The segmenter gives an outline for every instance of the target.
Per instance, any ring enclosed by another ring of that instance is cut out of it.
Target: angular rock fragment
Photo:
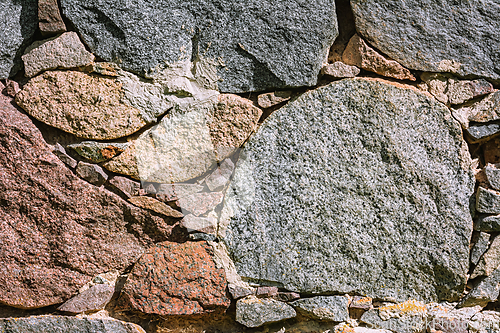
[[[477,219],[474,224],[474,229],[479,231],[488,232],[495,232],[500,231],[500,215],[495,215],[491,216],[487,215],[480,215]]]
[[[500,214],[500,192],[494,191],[496,190],[486,189],[482,187],[479,187],[476,194],[476,210],[481,213]]]
[[[468,325],[470,333],[489,333],[494,332],[500,330],[500,313],[495,311],[484,311],[474,315],[471,319]]]
[[[58,308],[59,311],[74,313],[74,314],[83,313],[89,311],[95,311],[99,310],[104,309],[111,299],[115,291],[115,287],[108,284],[97,284],[72,298],[64,303],[60,306]]]
[[[217,227],[217,214],[210,214],[207,217],[195,216],[191,214],[187,214],[181,221],[181,225],[186,228],[188,232],[201,232],[209,234],[215,234]]]
[[[427,332],[436,333],[469,333],[469,320],[482,309],[480,306],[457,309],[450,307],[438,305],[434,306],[429,305],[427,328]]]
[[[239,3],[208,0],[197,1],[163,0],[152,3],[136,0],[130,1],[126,7],[117,7],[114,0],[99,1],[95,0],[62,0],[61,5],[65,16],[73,23],[92,52],[101,58],[119,63],[124,69],[150,76],[157,74],[164,65],[186,60],[196,59],[199,77],[215,76],[219,90],[225,92],[261,91],[274,88],[310,85],[316,84],[318,73],[330,47],[338,34],[334,0],[305,3],[295,0],[284,3],[276,0],[264,3],[259,0],[247,1],[244,6]]]
[[[130,198],[129,197],[128,201],[137,206],[143,208],[151,210],[159,214],[166,215],[164,216],[179,218],[184,216],[182,213],[174,209],[162,202],[150,197],[144,196],[134,196]]]
[[[231,159],[227,158],[214,170],[210,176],[205,179],[205,182],[208,187],[210,191],[217,191],[222,190],[226,186],[230,179],[234,170],[234,164]]]
[[[490,302],[493,302],[497,300],[500,292],[500,269],[497,269],[477,284],[464,298],[458,305],[460,307],[471,307],[479,305],[479,306],[484,307]]]
[[[473,190],[473,175],[470,169],[471,163],[459,124],[451,116],[447,107],[420,92],[371,79],[345,79],[306,93],[270,115],[242,149],[232,180],[225,197],[219,225],[219,236],[225,243],[239,275],[244,278],[274,282],[287,290],[303,293],[352,293],[404,301],[412,297],[428,300],[456,300],[461,296],[467,277],[472,226],[469,203]]]
[[[58,143],[56,143],[52,151],[55,155],[59,157],[59,159],[67,165],[72,168],[76,168],[78,162],[67,154],[65,149]]]
[[[354,296],[352,300],[351,300],[349,304],[349,308],[361,309],[368,310],[372,308],[373,308],[372,300],[370,297]]]
[[[461,76],[474,75],[499,80],[500,76],[498,56],[498,48],[500,37],[500,11],[495,0],[481,1],[477,0],[469,1],[448,2],[430,1],[423,7],[421,1],[391,0],[381,2],[377,0],[352,0],[351,5],[355,18],[357,31],[374,47],[406,67],[415,70],[434,72],[448,72],[455,73]]]
[[[476,143],[500,133],[500,122],[496,122],[492,123],[480,124],[482,123],[471,124],[466,130],[469,135],[469,142]]]
[[[0,302],[10,306],[27,309],[43,307],[63,302],[73,295],[96,274],[113,270],[122,271],[136,261],[147,246],[154,242],[167,240],[171,232],[164,220],[133,206],[107,190],[93,186],[77,177],[51,152],[38,129],[28,118],[11,105],[11,100],[0,96],[0,200],[2,204],[0,208],[0,285],[9,287],[0,289]]]
[[[202,191],[204,187],[202,185],[194,184],[180,184],[160,184],[157,193],[157,197],[161,197],[163,201],[168,202],[175,201],[179,199]]]
[[[75,151],[81,156],[95,163],[98,163],[106,161],[114,157],[124,151],[129,145],[128,143],[106,143],[91,141],[84,141],[82,142],[68,145],[68,147],[73,149]]]
[[[273,287],[262,286],[258,287],[257,287],[255,295],[258,297],[272,297],[277,296],[278,292],[278,288],[277,287]]]
[[[258,327],[268,323],[272,323],[291,318],[296,317],[296,312],[291,306],[273,299],[259,299],[253,296],[248,296],[247,298],[239,299],[236,304],[236,321],[248,327]]]
[[[104,184],[108,178],[108,176],[99,165],[89,163],[81,162],[81,160],[76,168],[77,175],[92,184],[98,186],[100,186]]]
[[[338,61],[331,64],[325,64],[321,70],[321,74],[330,76],[334,78],[349,78],[356,77],[360,73],[360,69],[358,67],[345,64],[340,61]]]
[[[120,174],[127,175],[135,179],[140,180],[139,173],[137,166],[136,159],[136,153],[135,144],[131,143],[122,153],[101,165],[104,166],[103,167],[112,172]]]
[[[416,81],[415,77],[411,74],[409,70],[405,68],[395,61],[388,59],[366,44],[366,42],[356,34],[350,39],[350,40],[342,56],[342,60],[345,64],[358,67],[378,74],[384,76],[394,78],[401,80],[409,80]]]
[[[62,33],[66,31],[66,27],[64,22],[61,16],[57,0],[38,0],[38,12],[39,28],[43,37],[45,37]]]
[[[426,327],[427,311],[425,304],[414,300],[410,300],[403,303],[381,307],[378,309],[373,309],[368,311],[363,314],[360,320],[361,322],[369,325],[370,327],[380,329],[385,329],[400,333],[420,333],[425,332]]]
[[[7,79],[6,80],[6,85],[4,90],[3,93],[8,96],[15,97],[21,90],[19,86],[19,83],[13,80]]]
[[[232,284],[228,284],[228,289],[233,299],[239,299],[247,296],[254,295],[256,291],[255,288],[250,287],[248,288]]]
[[[495,237],[491,243],[488,249],[480,259],[476,267],[471,275],[471,279],[480,276],[484,275],[488,276],[495,270],[500,266],[500,237]]]
[[[58,37],[35,42],[30,46],[22,57],[25,67],[25,76],[32,77],[43,71],[60,68],[61,69],[67,69],[91,64],[95,57],[89,52],[85,48],[81,42],[76,32],[67,32]]]
[[[453,116],[461,123],[464,128],[468,128],[470,123],[485,123],[493,121],[500,119],[500,91],[497,91],[488,95],[480,101],[452,110],[453,112]]]
[[[226,294],[227,285],[224,270],[216,267],[214,260],[212,247],[205,242],[192,242],[180,243],[163,242],[156,245],[148,250],[135,265],[124,286],[120,298],[127,307],[147,314],[170,315],[185,315],[200,314],[218,311],[223,311],[229,306],[230,301]]]
[[[290,303],[299,313],[316,320],[325,321],[330,321],[339,322],[346,321],[349,317],[348,307],[349,301],[345,296],[317,296],[316,297],[300,299]]]
[[[268,93],[258,95],[258,105],[263,108],[268,108],[282,103],[287,101],[291,98],[292,92],[293,91],[277,91]]]
[[[486,251],[488,249],[489,243],[490,235],[484,232],[481,232],[478,236],[473,248],[472,247],[471,254],[471,262],[475,265],[477,265],[482,256]]]
[[[282,302],[288,302],[296,300],[300,298],[300,294],[292,292],[278,292],[276,296],[272,297],[275,299]]]
[[[200,216],[210,210],[212,210],[221,203],[224,196],[221,192],[205,192],[203,193],[198,193],[183,197],[178,200],[177,204],[182,210],[185,215],[191,213],[196,216]]]
[[[110,318],[82,318],[66,316],[61,316],[45,315],[43,316],[38,316],[19,318],[14,318],[0,319],[0,329],[2,332],[15,333],[29,333],[52,332],[92,333],[146,333],[139,325]]]
[[[500,190],[500,169],[496,168],[500,166],[500,165],[490,164],[488,163],[485,168],[485,172],[489,183],[492,188],[496,190]]]
[[[0,79],[5,79],[13,76],[21,69],[22,65],[20,57],[25,47],[29,45],[38,25],[37,12],[37,0],[31,0],[20,1],[14,0],[5,0],[0,3],[0,22],[2,22],[2,32],[0,35]]]

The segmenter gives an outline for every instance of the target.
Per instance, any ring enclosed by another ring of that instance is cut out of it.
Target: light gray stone
[[[338,61],[331,64],[325,64],[321,70],[321,74],[330,76],[336,78],[349,78],[357,76],[360,72],[359,68],[355,66],[348,65],[342,62]]]
[[[22,55],[25,47],[30,44],[33,35],[38,25],[38,15],[37,0],[25,0],[21,1],[13,0],[5,0],[0,2],[0,20],[1,24],[0,29],[0,79],[5,79],[15,75],[21,68],[22,64],[20,56]]]
[[[0,331],[6,333],[60,333],[64,332],[81,333],[146,333],[139,325],[110,318],[82,318],[67,316],[61,316],[45,315],[43,316],[38,316],[19,318],[12,318],[0,319]]]
[[[468,329],[469,320],[477,313],[483,309],[479,306],[462,308],[460,309],[454,309],[452,306],[436,304],[428,304],[428,309],[429,307],[427,323],[427,332],[436,333],[469,333]]]
[[[471,124],[466,130],[469,135],[469,139],[471,143],[475,143],[486,140],[495,135],[500,133],[500,123],[496,122],[497,123],[477,124]]]
[[[103,309],[110,301],[115,291],[115,287],[111,285],[107,284],[97,284],[77,295],[64,303],[60,306],[58,308],[59,311],[74,313],[74,314],[83,313],[89,311],[95,311]]]
[[[490,236],[489,234],[484,232],[480,232],[474,246],[471,251],[471,262],[475,265],[477,265],[481,257],[486,251],[488,249]]]
[[[452,72],[461,76],[476,75],[496,80],[500,80],[500,66],[498,49],[500,38],[500,8],[495,0],[449,1],[444,2],[432,0],[425,1],[425,6],[421,1],[391,0],[381,2],[377,0],[352,0],[351,5],[356,23],[356,29],[375,48],[410,69],[433,72]]]
[[[196,184],[183,184],[178,183],[174,184],[160,184],[157,193],[157,197],[161,197],[163,201],[169,202],[179,200],[177,199],[183,198],[192,194],[200,192],[203,190],[204,186]]]
[[[199,216],[209,211],[214,209],[221,203],[224,196],[222,192],[205,192],[201,193],[197,193],[186,196],[181,198],[177,201],[177,205],[181,208],[185,215],[191,213],[195,216]]]
[[[427,307],[422,303],[411,300],[403,303],[378,308],[367,311],[360,317],[360,322],[368,324],[370,328],[383,329],[398,333],[423,333],[426,331],[426,327],[428,312]]]
[[[81,156],[95,163],[98,163],[106,161],[110,159],[124,151],[129,145],[129,143],[107,143],[91,141],[85,141],[67,146],[71,148]]]
[[[470,291],[458,305],[458,307],[471,307],[479,305],[479,306],[484,307],[490,302],[493,302],[497,300],[500,292],[500,269],[497,269],[485,278]]]
[[[500,313],[495,311],[485,311],[478,313],[472,317],[469,323],[469,333],[491,333],[500,331]]]
[[[488,276],[495,270],[500,266],[500,237],[496,237],[492,240],[491,244],[484,255],[481,257],[476,267],[471,275],[471,279],[478,277],[483,275]]]
[[[479,101],[454,109],[452,109],[454,117],[461,123],[464,128],[469,128],[469,123],[486,123],[498,120],[500,120],[500,91],[497,91],[488,95]]]
[[[500,215],[493,215],[493,216],[481,214],[476,220],[474,224],[474,229],[479,231],[488,232],[495,232],[500,231]]]
[[[242,150],[231,184],[226,194],[219,227],[219,235],[224,241],[239,273],[243,278],[275,282],[288,290],[303,293],[356,293],[372,297],[405,300],[413,297],[425,300],[458,300],[465,285],[469,263],[469,242],[473,226],[468,202],[473,192],[473,180],[470,157],[459,125],[444,105],[413,89],[406,89],[374,79],[345,79],[306,93],[269,116],[255,135],[249,139]]]
[[[83,162],[79,161],[77,168],[76,166],[76,174],[93,185],[100,186],[104,184],[108,178],[108,176],[99,165]]]
[[[115,0],[62,0],[61,5],[65,16],[73,23],[85,42],[96,55],[108,61],[120,62],[123,68],[137,73],[153,75],[167,63],[195,59],[199,74],[220,76],[218,84],[220,91],[231,92],[260,91],[271,88],[312,85],[316,84],[317,76],[330,47],[338,34],[334,0],[304,2],[300,1],[253,0],[242,3],[217,0],[188,1],[174,0],[163,0],[152,3],[136,0],[127,1],[127,6],[117,6]],[[213,63],[213,74],[203,68],[204,63]]]
[[[58,37],[35,42],[27,48],[26,52],[22,57],[25,67],[25,76],[32,77],[43,71],[58,68],[65,69],[88,65],[92,63],[95,57],[85,49],[76,32],[67,32]]]
[[[488,163],[485,168],[485,171],[488,181],[492,188],[496,190],[500,190],[500,169],[497,168],[500,167],[500,165],[498,164],[492,164]]]
[[[484,188],[480,186],[477,191],[476,196],[476,210],[481,213],[500,214],[500,192],[493,190]]]
[[[239,299],[236,304],[236,321],[248,327],[258,327],[268,323],[272,323],[295,317],[296,313],[293,307],[285,303],[270,299],[259,299],[253,296],[248,296],[247,298]]]
[[[217,215],[211,214],[207,217],[195,216],[192,214],[187,214],[181,221],[181,225],[186,228],[188,232],[201,232],[209,234],[215,234],[217,226]]]
[[[226,186],[230,179],[234,170],[234,164],[231,159],[226,159],[210,174],[211,175],[204,180],[210,191],[217,191],[221,190]]]
[[[299,313],[316,320],[340,322],[348,320],[349,318],[348,306],[349,302],[348,298],[343,296],[316,296],[316,297],[300,299],[290,303],[296,310]]]
[[[65,149],[58,143],[56,143],[53,148],[53,153],[62,161],[67,165],[72,168],[76,168],[78,162],[67,154]]]

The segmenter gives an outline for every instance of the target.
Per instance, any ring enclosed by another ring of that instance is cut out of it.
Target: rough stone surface
[[[224,270],[217,268],[214,260],[212,247],[205,242],[188,242],[181,244],[168,242],[164,242],[155,245],[136,263],[122,291],[121,300],[131,308],[144,313],[163,315],[185,315],[206,313],[220,310],[224,311],[231,302],[226,294],[227,285]]]
[[[325,321],[343,322],[349,319],[348,304],[349,302],[347,297],[341,296],[316,296],[316,297],[300,299],[290,303],[299,313],[316,320]]]
[[[16,96],[20,91],[19,83],[13,80],[7,79],[6,80],[6,86],[4,92],[7,96],[16,97]]]
[[[58,37],[34,42],[26,51],[22,57],[25,67],[25,76],[32,77],[43,71],[60,68],[65,69],[88,65],[93,62],[95,57],[89,52],[85,48],[81,42],[76,32],[67,32]]]
[[[325,64],[321,70],[321,74],[330,76],[334,78],[349,78],[356,77],[360,73],[360,69],[358,67],[345,64],[340,61],[338,61],[331,64]]]
[[[112,172],[129,176],[134,179],[140,180],[138,167],[136,161],[136,151],[135,144],[131,143],[121,154],[110,160],[102,164],[103,167]]]
[[[497,300],[500,292],[500,269],[497,269],[485,278],[469,292],[459,304],[459,306],[464,307],[470,307],[478,305],[484,308],[489,302],[493,302]]]
[[[500,192],[494,191],[496,190],[486,189],[482,187],[479,187],[476,193],[476,210],[481,213],[500,214]]]
[[[255,288],[249,287],[244,287],[232,284],[228,284],[228,289],[233,299],[239,299],[247,296],[254,295],[256,291]]]
[[[362,316],[360,320],[362,323],[369,324],[371,328],[384,329],[399,333],[421,333],[425,332],[427,315],[427,309],[425,304],[412,300],[410,300],[403,303],[381,307],[378,309],[373,309],[365,312]]]
[[[148,209],[160,214],[171,217],[179,218],[184,216],[182,213],[174,209],[162,202],[150,197],[142,196],[134,196],[130,198],[129,197],[128,201],[137,206],[143,208]]]
[[[5,79],[16,74],[21,69],[22,63],[20,57],[23,53],[25,47],[30,44],[33,35],[38,25],[37,12],[37,0],[31,0],[19,1],[15,0],[5,0],[0,3],[0,35],[0,79]]]
[[[500,215],[492,215],[494,216],[486,215],[479,215],[474,224],[474,229],[479,231],[488,232],[495,232],[500,231]]]
[[[261,287],[257,287],[255,295],[258,297],[272,297],[276,296],[278,292],[278,288],[277,287],[259,286]]]
[[[288,302],[296,300],[300,298],[300,294],[292,292],[278,292],[276,296],[272,297],[275,299],[279,301],[286,302]]]
[[[101,167],[95,164],[87,163],[80,161],[77,166],[75,170],[78,176],[79,176],[93,185],[100,186],[104,184],[108,178],[108,176]]]
[[[489,234],[484,232],[480,232],[474,245],[474,246],[471,251],[471,261],[474,265],[478,264],[481,257],[486,251],[488,249],[490,236]]]
[[[169,239],[171,230],[165,221],[129,204],[117,196],[104,189],[93,186],[75,176],[51,151],[39,131],[28,118],[10,104],[11,100],[0,96],[0,219],[0,285],[10,288],[0,288],[0,303],[20,308],[35,308],[60,303],[66,300],[97,273],[113,270],[122,270],[135,262],[150,243]]]
[[[349,308],[360,309],[368,310],[372,308],[373,308],[372,302],[372,298],[368,297],[356,296],[354,296],[350,302],[349,304]]]
[[[196,184],[160,184],[157,193],[157,197],[161,197],[164,201],[168,202],[175,201],[181,198],[200,192],[204,189],[204,186]]]
[[[52,152],[57,156],[58,156],[60,160],[70,167],[75,169],[78,163],[78,162],[67,154],[65,149],[58,143],[56,143],[53,148]]]
[[[428,304],[429,309],[427,323],[427,332],[434,333],[470,333],[468,329],[470,319],[483,308],[479,306],[457,309],[447,306]]]
[[[204,192],[202,193],[197,193],[187,196],[180,198],[177,202],[177,204],[182,210],[185,215],[191,213],[196,216],[199,216],[213,209],[222,202],[224,195],[220,192]]]
[[[92,162],[97,163],[103,162],[108,160],[114,157],[124,151],[124,149],[128,147],[129,143],[106,143],[91,141],[84,141],[79,143],[68,145],[68,147],[72,149],[76,152],[81,156]]]
[[[114,1],[62,0],[63,13],[73,22],[92,52],[105,60],[119,62],[123,68],[135,72],[152,75],[167,63],[196,59],[199,66],[204,62],[213,63],[213,74],[222,78],[218,85],[220,91],[231,92],[260,91],[275,87],[314,85],[317,80],[317,75],[337,34],[337,25],[334,0],[324,0],[305,3],[296,0],[287,2],[254,0],[241,3],[208,0],[187,2],[179,0],[171,1],[164,0],[153,3],[133,0],[125,7],[117,7]]]
[[[118,190],[124,195],[128,198],[137,195],[140,188],[140,183],[125,177],[117,176],[115,176],[110,179],[109,180],[110,185],[111,185]]]
[[[473,177],[470,160],[460,127],[445,106],[412,89],[405,89],[373,79],[346,79],[306,93],[283,108],[274,112],[248,141],[242,151],[222,210],[219,231],[240,275],[250,279],[277,282],[290,291],[309,293],[335,292],[364,294],[371,297],[405,300],[412,297],[428,300],[457,300],[463,291],[469,264],[469,245],[472,229],[469,201],[473,191]]]
[[[209,234],[215,234],[217,227],[217,215],[211,214],[206,217],[196,216],[189,214],[182,219],[181,224],[184,228],[186,228],[188,232],[201,232]]]
[[[236,321],[248,327],[258,327],[268,323],[272,323],[291,318],[296,317],[296,312],[291,306],[273,299],[260,299],[253,296],[247,296],[249,297],[237,301],[236,306]]]
[[[500,125],[499,121],[494,123],[482,124],[478,124],[470,125],[466,130],[469,135],[468,137],[469,142],[474,143],[478,143],[478,142],[487,140],[491,137],[499,133],[500,133]]]
[[[104,309],[111,299],[113,295],[115,290],[114,286],[107,284],[97,284],[72,298],[64,303],[60,306],[58,308],[59,311],[68,312],[76,314],[85,312],[90,311],[94,311]]]
[[[495,237],[492,242],[485,254],[481,258],[478,263],[471,276],[471,279],[480,276],[484,275],[488,276],[495,270],[500,266],[500,237]]]
[[[115,80],[74,71],[54,71],[44,73],[32,79],[26,84],[21,92],[17,95],[16,102],[32,116],[45,123],[80,137],[90,139],[113,139],[129,135],[137,131],[146,124],[139,110],[121,102],[122,85]],[[78,87],[77,91],[73,87]]]
[[[485,172],[488,180],[488,182],[492,188],[496,190],[500,190],[500,169],[497,168],[500,167],[500,165],[490,164],[488,163],[485,168]]]
[[[139,325],[110,318],[81,318],[66,316],[61,316],[45,315],[39,316],[20,318],[14,318],[0,319],[0,331],[7,333],[57,333],[61,332],[84,333],[146,333]]]
[[[43,37],[44,35],[45,37],[62,33],[66,31],[66,27],[64,22],[61,16],[57,0],[38,0],[38,10],[39,28]]]
[[[263,108],[268,108],[282,103],[287,101],[291,98],[292,92],[293,91],[277,91],[268,93],[258,95],[258,105]]]
[[[217,191],[221,190],[226,186],[230,179],[234,170],[234,164],[231,159],[228,158],[223,161],[205,180],[205,182],[208,187],[210,191]]]
[[[451,72],[463,76],[471,74],[498,80],[500,76],[498,45],[500,38],[500,8],[495,0],[479,1],[480,0],[451,2],[427,1],[424,7],[421,1],[390,0],[382,2],[375,0],[352,0],[351,5],[355,17],[357,30],[374,47],[406,67],[412,69],[433,72]]]
[[[405,68],[395,61],[385,57],[366,44],[366,43],[359,35],[355,34],[350,40],[342,56],[342,60],[346,65],[356,66],[383,76],[404,80],[409,80],[416,81],[415,77],[411,74],[409,70]]]
[[[468,325],[470,333],[489,333],[496,332],[500,330],[500,313],[493,311],[485,311],[478,313],[472,317]]]

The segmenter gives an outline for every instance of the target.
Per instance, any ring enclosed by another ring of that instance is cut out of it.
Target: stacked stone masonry
[[[34,332],[174,332],[475,333],[500,332],[500,4],[495,1],[337,0],[301,1],[139,0],[0,0],[0,303],[0,332]]]

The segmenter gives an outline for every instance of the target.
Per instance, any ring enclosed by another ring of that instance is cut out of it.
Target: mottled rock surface
[[[338,61],[331,64],[325,64],[321,70],[321,74],[330,76],[334,78],[351,78],[356,76],[360,73],[360,69],[358,67],[345,64],[340,61]]]
[[[171,230],[165,221],[127,203],[115,195],[102,188],[98,188],[76,177],[51,151],[44,141],[40,132],[28,118],[10,104],[10,100],[0,96],[0,216],[0,285],[10,288],[0,288],[0,302],[17,308],[34,308],[64,302],[96,274],[114,269],[123,270],[137,260],[147,246],[153,242],[167,240]]]
[[[445,106],[412,89],[405,89],[373,79],[346,79],[306,93],[269,117],[243,148],[222,210],[219,231],[241,276],[256,280],[274,281],[290,291],[310,293],[351,292],[379,298],[390,297],[399,301],[414,297],[426,300],[457,300],[463,290],[469,263],[469,245],[472,229],[469,201],[473,191],[473,176],[470,170],[470,160],[460,127]]]
[[[478,217],[474,224],[474,229],[480,231],[489,232],[493,232],[500,231],[500,215],[495,215],[491,216],[485,215],[483,214]]]
[[[129,143],[106,143],[91,141],[84,141],[79,143],[68,145],[68,147],[72,149],[76,152],[81,156],[92,162],[97,163],[103,162],[108,160],[114,157],[124,151],[124,149],[128,147]]]
[[[293,307],[282,302],[277,301],[273,299],[260,299],[253,296],[250,296],[246,298],[238,300],[236,304],[236,321],[248,327],[258,327],[267,323],[271,323],[295,317],[296,313]]]
[[[22,1],[12,0],[5,0],[0,3],[0,60],[0,79],[5,79],[16,74],[21,69],[22,63],[20,57],[23,53],[25,47],[30,44],[33,35],[38,25],[37,10],[37,0],[26,0]]]
[[[422,303],[414,300],[410,300],[403,303],[381,307],[378,309],[373,309],[368,311],[363,314],[360,320],[363,323],[368,324],[370,328],[385,329],[400,333],[422,333],[426,331],[427,307]]]
[[[226,186],[230,179],[234,170],[234,164],[231,159],[228,158],[221,162],[219,166],[205,179],[205,182],[208,187],[210,191],[217,191],[221,190]]]
[[[341,322],[349,319],[348,304],[349,302],[346,296],[317,296],[316,297],[300,299],[290,303],[298,312],[310,318],[322,321],[328,321]]]
[[[76,314],[81,313],[88,311],[94,311],[104,309],[111,299],[113,295],[115,290],[114,286],[107,284],[97,284],[77,295],[64,303],[60,306],[58,308],[59,311],[74,313]]]
[[[293,91],[274,91],[276,92],[271,92],[263,94],[258,95],[258,105],[263,108],[268,108],[282,103],[285,102],[291,98],[292,92]]]
[[[122,194],[128,198],[137,195],[140,188],[140,183],[125,177],[117,176],[115,176],[110,179],[109,180],[109,184],[115,188]]]
[[[67,165],[72,168],[76,168],[78,162],[73,158],[67,154],[65,149],[58,143],[56,143],[53,148],[52,152],[62,161]]]
[[[485,168],[485,171],[489,185],[494,189],[496,190],[500,190],[500,168],[499,170],[500,165],[496,164],[490,164],[488,163]]]
[[[67,32],[58,37],[35,42],[29,46],[22,58],[25,66],[25,76],[32,77],[43,71],[58,68],[65,69],[88,65],[93,62],[95,57],[85,49],[76,32]]]
[[[181,198],[200,192],[204,189],[204,186],[196,184],[182,184],[176,183],[178,184],[160,184],[157,193],[157,198],[162,198],[165,202],[175,201]]]
[[[477,284],[464,298],[459,304],[459,306],[464,307],[469,307],[479,305],[484,308],[489,302],[493,302],[497,300],[499,296],[500,290],[500,269],[495,269],[492,273]]]
[[[481,213],[500,214],[500,192],[494,190],[488,189],[481,187],[479,187],[476,193],[476,210]]]
[[[42,36],[49,36],[58,34],[66,31],[66,27],[64,22],[61,16],[57,0],[38,0],[38,10],[39,28],[41,32]]]
[[[195,216],[191,214],[188,214],[182,219],[181,224],[184,228],[186,228],[188,232],[201,232],[209,234],[215,234],[217,227],[217,216],[208,215],[207,217]]]
[[[128,201],[137,206],[143,208],[151,210],[155,212],[166,216],[178,218],[183,217],[182,213],[174,209],[162,202],[156,199],[150,197],[144,196],[134,196],[130,198],[129,197]]]
[[[489,234],[484,232],[480,232],[474,245],[471,251],[471,262],[475,265],[477,265],[482,256],[486,251],[488,249],[490,236]]]
[[[428,1],[423,5],[421,1],[390,0],[381,2],[376,0],[352,0],[351,4],[356,22],[356,28],[369,43],[382,52],[406,67],[412,69],[433,72],[452,72],[462,76],[472,74],[498,80],[500,79],[500,66],[498,49],[500,38],[500,8],[495,0],[480,1],[480,0],[450,2]]]
[[[213,248],[206,242],[188,242],[181,244],[168,242],[164,242],[155,245],[136,263],[125,284],[120,297],[124,304],[134,310],[149,314],[168,315],[182,315],[201,314],[216,311],[223,311],[229,306],[230,301],[226,293],[227,284],[224,270],[216,267],[213,256]]]
[[[500,330],[500,313],[493,311],[485,311],[478,313],[472,317],[469,323],[469,333],[488,333]]]
[[[78,176],[92,184],[98,186],[100,186],[104,184],[108,178],[108,175],[104,171],[99,165],[83,162],[80,161],[77,166],[75,171]]]
[[[191,213],[196,216],[199,216],[213,209],[222,202],[223,196],[222,192],[203,192],[189,195],[181,198],[177,201],[178,205],[182,210],[186,214]]]
[[[0,319],[0,331],[7,333],[57,333],[61,332],[84,333],[146,333],[141,327],[135,324],[109,318],[104,319],[96,318],[81,318],[65,316],[57,316],[47,315],[45,316],[40,316],[20,318],[14,318]]]
[[[471,279],[480,276],[484,275],[488,276],[495,270],[500,266],[500,237],[495,237],[491,243],[488,249],[480,259],[472,274],[471,275]]]
[[[218,76],[222,79],[218,84],[220,91],[229,92],[261,91],[270,88],[311,85],[316,83],[318,73],[330,47],[337,35],[337,25],[334,0],[324,0],[305,3],[298,1],[254,0],[241,3],[207,0],[198,1],[164,0],[153,3],[133,0],[125,7],[117,7],[114,0],[61,0],[64,15],[71,21],[94,53],[105,60],[119,62],[123,68],[137,73],[154,75],[162,66],[184,60],[198,59],[198,72],[214,72],[207,75]]]

